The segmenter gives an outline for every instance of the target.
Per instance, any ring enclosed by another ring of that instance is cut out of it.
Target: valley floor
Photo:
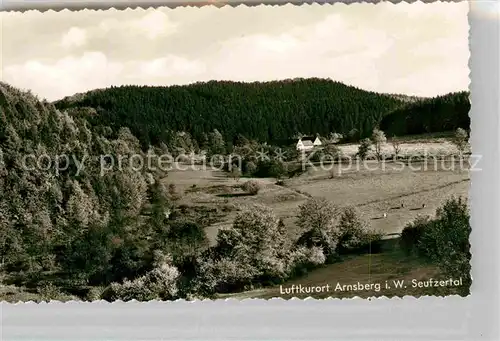
[[[452,162],[426,164],[415,162],[412,168],[400,166],[392,162],[385,163],[383,168],[377,161],[369,161],[365,166],[348,168],[344,165],[330,165],[331,169],[310,169],[299,176],[284,180],[282,184],[276,184],[276,179],[254,178],[235,179],[217,169],[198,169],[172,170],[164,180],[166,184],[174,184],[181,195],[176,205],[192,211],[211,212],[211,219],[206,230],[209,239],[214,245],[219,230],[231,226],[238,212],[248,205],[261,204],[271,208],[278,217],[282,218],[292,238],[296,237],[296,216],[299,206],[311,197],[324,197],[340,207],[354,206],[371,229],[379,230],[386,234],[399,234],[406,225],[420,215],[434,215],[437,208],[453,195],[467,198],[470,184],[468,170],[460,169]],[[338,298],[383,296],[426,295],[445,295],[455,293],[457,287],[435,288],[412,288],[411,280],[426,280],[434,277],[439,279],[439,272],[436,266],[403,256],[398,250],[389,249],[382,253],[353,256],[341,262],[323,266],[303,276],[277,286],[228,295],[220,295],[220,298],[269,298],[276,297],[289,298],[294,296],[305,298],[307,294],[282,295],[281,290],[295,286],[318,286],[329,285],[333,289],[336,285],[379,283],[382,287],[380,291],[371,290],[353,291],[331,291],[314,294],[314,298],[338,297]],[[249,195],[241,190],[241,184],[250,180],[258,181],[263,186],[257,195]],[[15,300],[19,295],[27,297],[12,288],[4,287],[0,295]],[[405,281],[407,288],[396,288],[392,281]],[[386,282],[393,286],[384,290]],[[447,150],[449,145],[443,144]]]
[[[311,169],[299,176],[284,180],[283,184],[277,186],[276,179],[255,179],[242,178],[238,180],[229,178],[222,172],[208,170],[170,173],[167,181],[183,185],[185,192],[181,200],[184,205],[201,205],[219,208],[229,206],[228,211],[206,230],[213,244],[219,229],[230,227],[239,209],[250,204],[262,204],[271,208],[285,223],[291,235],[295,235],[297,207],[311,197],[324,197],[341,207],[354,206],[370,227],[388,234],[399,234],[407,224],[422,215],[434,215],[437,208],[453,196],[467,198],[470,185],[470,172],[451,162],[431,162],[413,162],[411,170],[408,166],[403,169],[397,164],[388,161],[383,167],[376,161],[369,161],[365,167],[347,169],[345,165],[334,165],[332,170]],[[424,281],[434,277],[439,279],[439,269],[434,265],[425,264],[418,260],[409,258],[401,254],[397,249],[375,254],[354,256],[342,262],[323,266],[298,279],[291,280],[281,286],[252,290],[247,292],[223,295],[219,298],[271,298],[275,297],[290,298],[294,296],[305,298],[308,294],[287,295],[279,292],[292,286],[321,286],[329,284],[332,289],[336,284],[368,283],[380,283],[383,288],[378,292],[374,290],[321,292],[310,296],[317,298],[335,297],[344,298],[348,297],[445,295],[457,293],[457,287],[432,288],[412,287],[411,280]],[[239,188],[242,182],[253,180],[262,183],[263,189],[255,196],[246,196]],[[392,282],[405,280],[407,288],[396,288]],[[450,145],[441,143],[448,152]],[[391,288],[384,289],[386,281]],[[189,188],[196,182],[196,189]]]
[[[283,185],[277,185],[275,179],[255,179],[243,178],[238,181],[227,177],[223,172],[206,170],[172,171],[166,181],[174,184],[185,193],[179,203],[189,206],[202,206],[216,208],[229,207],[219,220],[207,228],[208,237],[214,242],[219,229],[231,226],[237,211],[250,204],[262,204],[271,208],[285,223],[292,234],[295,229],[295,223],[298,206],[303,203],[310,197],[324,197],[340,207],[352,206],[356,208],[362,218],[368,222],[371,228],[382,231],[387,234],[400,233],[406,224],[412,221],[419,215],[433,215],[436,209],[452,196],[460,196],[467,198],[470,185],[469,171],[449,170],[449,164],[438,169],[416,170],[405,169],[401,170],[393,165],[387,163],[385,169],[371,170],[349,170],[330,178],[331,171],[323,170],[311,170],[298,177],[284,180]],[[242,183],[253,179],[263,185],[262,189],[256,196],[247,196],[238,188]],[[376,161],[371,161],[371,168],[376,168]],[[192,184],[196,184],[196,188],[191,188]],[[383,218],[385,212],[387,217]]]

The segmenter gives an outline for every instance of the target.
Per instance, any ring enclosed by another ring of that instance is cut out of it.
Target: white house
[[[319,138],[320,137],[316,137],[316,138],[313,143],[314,146],[321,146],[322,144]]]
[[[300,151],[309,151],[313,149],[314,148],[314,144],[312,140],[307,140],[299,139],[298,143],[297,141],[296,149]]]
[[[319,137],[313,138],[315,137],[306,137],[304,136],[298,140],[296,147],[297,150],[302,151],[309,151],[313,149],[322,145],[322,143]]]

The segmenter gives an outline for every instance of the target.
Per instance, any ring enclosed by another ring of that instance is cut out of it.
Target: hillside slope
[[[369,136],[373,128],[379,124],[391,134],[402,135],[444,131],[467,125],[468,100],[465,93],[450,94],[433,99],[390,94],[381,94],[360,89],[327,79],[310,78],[278,81],[249,83],[225,81],[213,81],[182,86],[157,87],[139,86],[126,86],[95,90],[65,98],[54,103],[58,109],[91,107],[97,110],[98,115],[89,119],[96,125],[110,126],[115,132],[122,126],[128,127],[139,139],[144,148],[151,144],[155,145],[161,142],[169,142],[172,138],[172,132],[188,131],[200,146],[207,139],[206,134],[216,129],[221,132],[225,141],[230,145],[241,135],[251,139],[270,141],[290,139],[298,133],[328,135],[333,132],[342,133],[356,139]],[[405,125],[406,116],[410,116],[410,122]]]
[[[2,269],[13,275],[15,281],[39,281],[43,274],[58,272],[60,278],[72,278],[71,280],[96,283],[107,283],[112,280],[120,280],[125,276],[132,276],[148,267],[148,258],[153,252],[154,245],[144,245],[145,239],[152,234],[153,221],[141,222],[138,218],[154,193],[153,175],[140,171],[134,171],[125,166],[121,170],[111,169],[102,174],[98,155],[114,155],[126,153],[140,153],[139,143],[127,129],[121,129],[116,140],[100,134],[85,120],[59,111],[50,103],[39,101],[32,95],[0,82],[0,256]]]
[[[54,104],[61,109],[72,107],[94,107],[99,115],[93,119],[93,123],[109,126],[115,129],[121,126],[127,126],[146,145],[168,140],[168,131],[187,131],[199,142],[203,140],[203,135],[216,129],[220,131],[227,142],[232,143],[239,133],[251,139],[266,141],[292,138],[297,133],[327,135],[332,132],[345,133],[355,128],[363,136],[368,135],[384,114],[395,109],[405,102],[392,96],[366,91],[334,81],[321,79],[298,79],[281,81],[245,83],[224,81],[214,81],[183,86],[158,87],[134,86],[113,87],[63,99]]]
[[[380,123],[380,127],[388,135],[396,135],[401,136],[449,131],[459,128],[469,129],[470,125],[470,120],[469,113],[470,109],[469,92],[459,92],[433,98],[422,99],[398,108],[384,116]]]

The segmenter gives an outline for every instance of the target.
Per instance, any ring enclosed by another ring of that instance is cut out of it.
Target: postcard
[[[262,6],[215,6],[91,11],[3,12],[0,97],[0,300],[9,302],[46,301],[128,301],[268,298],[335,298],[469,295],[470,291],[470,174],[477,162],[470,152],[468,2],[453,2]]]

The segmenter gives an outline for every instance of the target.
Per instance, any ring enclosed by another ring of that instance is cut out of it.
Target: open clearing
[[[357,209],[361,217],[374,229],[380,230],[388,234],[401,232],[405,225],[420,215],[434,215],[436,208],[452,196],[462,196],[467,199],[470,184],[468,171],[450,170],[450,164],[424,170],[422,165],[403,169],[390,164],[386,165],[385,169],[377,169],[377,161],[372,161],[369,168],[344,170],[330,179],[331,171],[318,169],[309,171],[295,178],[285,180],[283,186],[275,185],[275,179],[254,179],[263,185],[261,191],[255,196],[247,196],[238,187],[243,183],[252,179],[243,178],[238,181],[227,177],[223,172],[215,170],[196,170],[172,171],[166,179],[166,183],[174,183],[183,194],[178,204],[190,206],[204,206],[219,210],[225,206],[223,218],[207,228],[207,233],[211,241],[215,241],[218,229],[231,226],[238,211],[251,204],[261,204],[271,208],[283,219],[291,234],[295,229],[295,217],[298,211],[298,206],[310,197],[325,197],[340,207],[353,206]],[[383,219],[383,213],[387,213],[387,217]]]
[[[462,196],[467,198],[469,187],[469,175],[468,171],[446,170],[452,168],[450,164],[445,165],[444,169],[441,167],[424,170],[422,163],[419,167],[414,163],[414,169],[394,167],[390,164],[386,164],[385,170],[381,169],[371,170],[364,168],[339,172],[334,171],[335,176],[330,180],[330,171],[318,169],[286,182],[287,186],[304,193],[317,197],[325,197],[340,207],[353,206],[357,208],[360,215],[370,224],[372,228],[381,230],[387,233],[399,233],[407,223],[419,215],[433,215],[435,211],[444,201],[452,196]],[[376,169],[377,161],[371,163],[370,169]],[[387,213],[387,218],[383,218],[383,213]],[[421,208],[423,204],[427,204],[425,208]],[[402,209],[401,204],[405,205]]]
[[[297,237],[296,220],[299,205],[311,197],[325,197],[339,207],[354,206],[371,229],[379,230],[387,234],[400,233],[406,225],[420,215],[434,215],[437,208],[453,196],[467,199],[470,183],[469,171],[458,163],[449,161],[431,161],[414,161],[411,165],[390,161],[383,163],[376,161],[350,165],[340,164],[312,167],[299,176],[284,180],[283,185],[276,185],[276,179],[250,178],[233,179],[223,172],[216,169],[172,171],[166,179],[166,183],[174,183],[182,193],[179,205],[208,207],[219,212],[216,222],[205,228],[211,243],[215,243],[218,230],[231,226],[237,213],[250,204],[261,204],[273,209],[276,215],[282,218],[292,238]],[[283,286],[299,285],[310,286],[361,283],[390,283],[394,280],[405,280],[409,286],[404,288],[377,291],[345,292],[327,292],[312,294],[315,298],[338,297],[404,296],[443,295],[455,294],[458,288],[412,288],[410,281],[415,280],[426,280],[439,275],[439,269],[434,265],[425,264],[418,260],[410,259],[396,251],[386,251],[382,253],[354,256],[343,261],[318,268],[299,278],[287,281]],[[237,298],[308,297],[308,294],[280,295],[280,286],[276,286],[221,296],[220,298]],[[263,186],[257,195],[249,195],[241,190],[240,185],[249,180],[256,180]],[[450,145],[441,143],[441,156],[451,152]],[[416,149],[421,148],[420,143],[409,146]]]
[[[448,155],[456,152],[456,147],[446,139],[442,138],[437,139],[423,140],[422,139],[411,141],[413,140],[401,140],[400,145],[401,150],[400,155],[404,156],[411,155]],[[357,153],[360,144],[345,144],[338,146],[343,155],[353,155]],[[381,149],[382,154],[389,156],[393,154],[394,150],[392,145],[390,142],[383,145]]]

